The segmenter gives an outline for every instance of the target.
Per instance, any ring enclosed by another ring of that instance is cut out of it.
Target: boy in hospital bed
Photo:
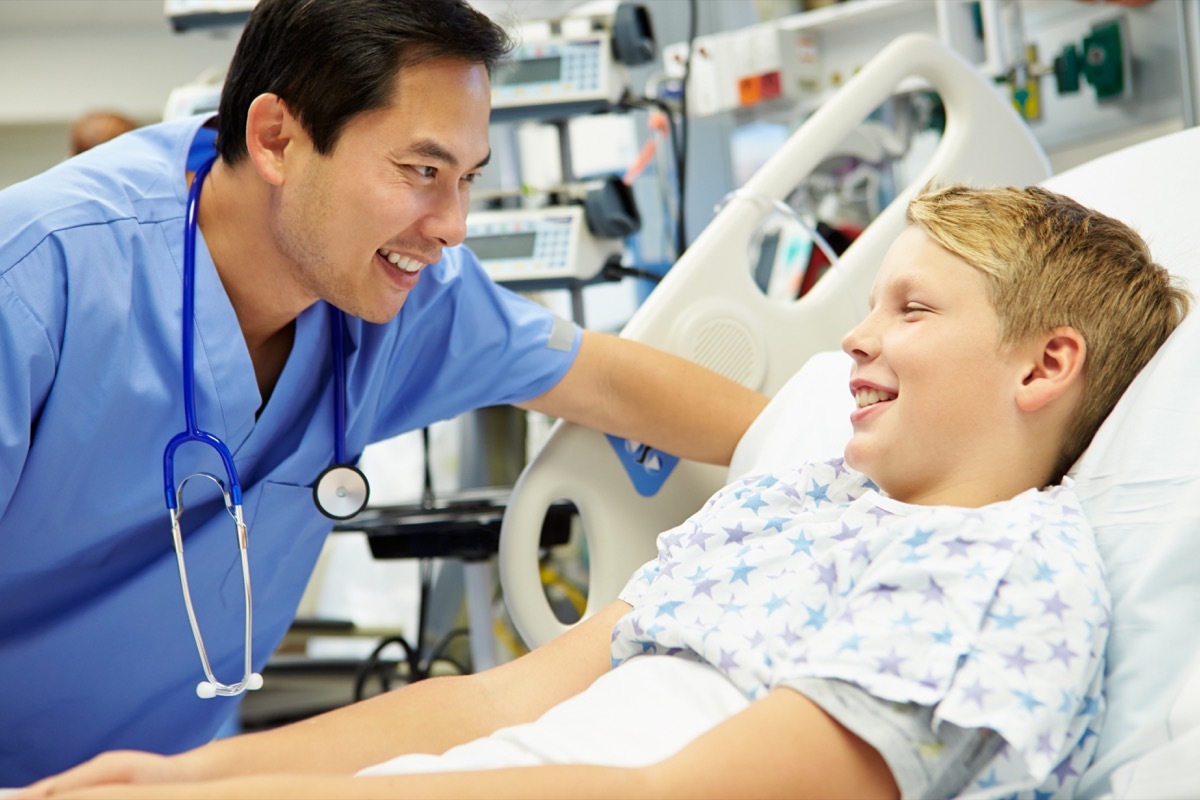
[[[727,486],[686,522],[658,537],[659,555],[633,575],[617,602],[516,662],[476,675],[431,679],[285,728],[223,740],[177,756],[114,752],[28,788],[28,796],[199,797],[739,796],[906,797],[1069,795],[1093,754],[1104,711],[1102,680],[1110,608],[1103,568],[1087,523],[1065,475],[1128,384],[1188,311],[1188,297],[1150,257],[1143,241],[1124,225],[1043,189],[928,189],[909,205],[909,223],[881,264],[867,317],[842,342],[853,363],[848,387],[858,401],[844,458],[745,479]]]

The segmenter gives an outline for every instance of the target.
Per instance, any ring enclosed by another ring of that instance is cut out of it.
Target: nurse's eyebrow
[[[457,157],[436,141],[429,139],[422,139],[414,143],[408,150],[412,153],[443,162],[452,168],[457,168],[459,164]],[[475,169],[482,168],[489,163],[491,156],[491,150],[480,162],[475,165]]]

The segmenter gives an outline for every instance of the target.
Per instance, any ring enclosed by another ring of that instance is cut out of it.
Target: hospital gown
[[[726,487],[685,523],[659,536],[659,557],[637,571],[620,596],[635,607],[615,626],[612,653],[615,666],[646,654],[694,654],[713,666],[751,699],[812,678],[847,682],[880,699],[932,708],[932,724],[996,730],[1004,741],[998,753],[959,790],[969,796],[1068,795],[1093,755],[1103,712],[1102,675],[1110,605],[1101,562],[1078,503],[1069,487],[1028,491],[1011,500],[976,509],[906,505],[889,498],[839,459],[774,475],[752,477]]]
[[[184,428],[181,369],[181,293],[186,164],[211,154],[211,146],[194,148],[202,118],[143,127],[0,193],[0,501],[0,687],[0,785],[20,785],[113,747],[175,752],[205,743],[238,708],[234,698],[198,699],[194,687],[203,677],[182,599],[164,497],[161,454],[169,439]],[[269,402],[263,405],[239,324],[201,235],[196,252],[195,376],[198,425],[230,445],[243,487],[254,601],[254,668],[261,669],[287,630],[332,523],[313,508],[311,483],[335,456],[330,311],[319,301],[297,318],[293,348]],[[446,248],[442,261],[425,269],[397,319],[385,325],[347,317],[346,454],[354,462],[367,444],[483,406],[526,401],[553,387],[572,365],[581,337],[576,327],[491,282],[476,258],[464,248]],[[243,627],[241,572],[233,526],[215,497],[206,504],[190,504],[183,518],[189,580],[207,650],[218,679],[234,682],[242,677]],[[186,445],[176,456],[176,480],[200,470],[224,474],[209,449]]]

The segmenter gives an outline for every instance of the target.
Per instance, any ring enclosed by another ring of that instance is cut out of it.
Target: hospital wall
[[[200,35],[176,35],[164,19],[162,0],[3,0],[0,4],[0,136],[0,188],[53,166],[68,154],[68,128],[71,121],[87,110],[112,108],[144,123],[159,120],[171,89],[190,82],[212,65],[227,63],[234,46],[236,31],[216,31]]]
[[[115,108],[144,123],[160,118],[169,91],[194,80],[206,70],[226,64],[235,44],[236,27],[178,34],[166,23],[161,0],[3,0],[0,4],[0,178],[0,188],[55,165],[67,152],[67,125],[80,114],[92,108]],[[1046,117],[1033,125],[1057,169],[1183,125],[1174,97],[1180,90],[1178,6],[1196,0],[1159,0],[1128,12],[1135,55],[1134,72],[1139,98],[1100,110],[1086,91],[1072,98],[1046,97]],[[1073,35],[1070,19],[1104,13],[1104,5],[1061,0],[1024,0],[1026,21],[1041,44],[1044,57],[1065,33]],[[701,32],[739,28],[767,16],[792,13],[803,4],[798,0],[701,0]],[[683,0],[643,0],[653,17],[661,45],[687,38]],[[563,0],[479,0],[486,11],[487,3],[534,14],[549,13],[572,5]],[[725,148],[729,119],[698,123],[697,149]],[[697,207],[711,208],[703,174],[695,184]],[[704,163],[728,165],[728,154],[713,151]]]

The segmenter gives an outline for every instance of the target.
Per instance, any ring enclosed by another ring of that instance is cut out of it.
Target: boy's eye
[[[916,316],[923,312],[929,312],[931,309],[919,303],[907,303],[902,309],[903,314],[907,317],[912,316]]]

